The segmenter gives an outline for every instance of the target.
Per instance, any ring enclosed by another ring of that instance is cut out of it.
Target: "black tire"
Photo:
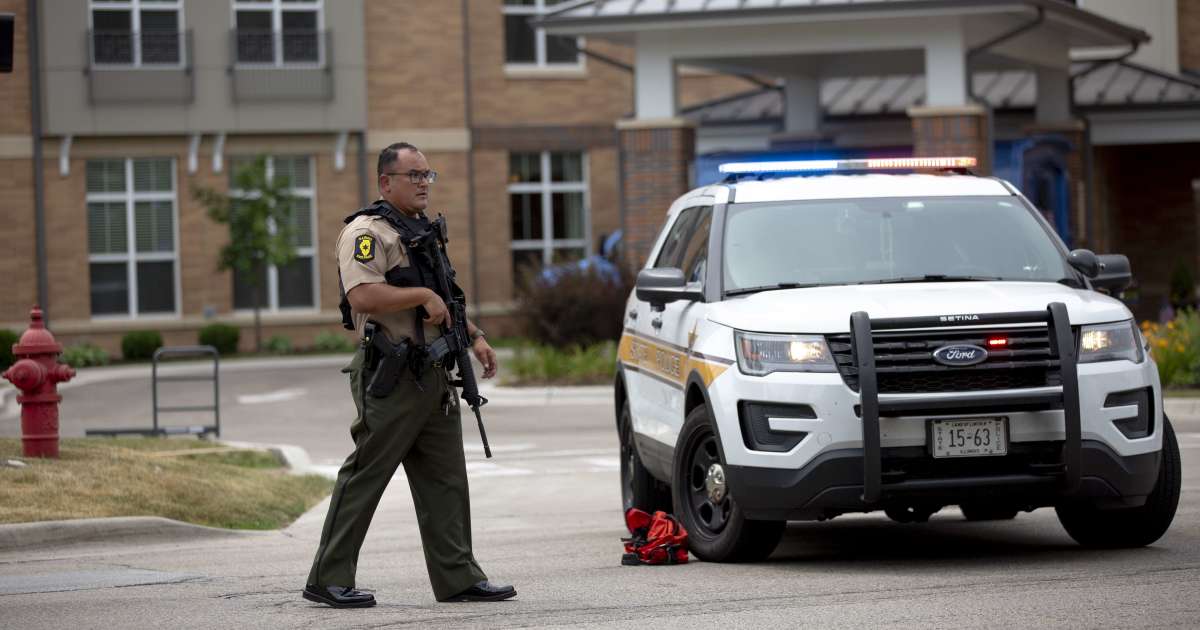
[[[627,400],[622,406],[619,419],[619,432],[621,465],[622,513],[633,507],[652,514],[658,510],[671,511],[671,497],[669,492],[644,466],[634,444],[631,414]]]
[[[1057,506],[1056,511],[1061,524],[1071,537],[1084,547],[1105,548],[1131,548],[1145,546],[1157,541],[1168,529],[1177,509],[1181,487],[1181,470],[1180,455],[1175,434],[1165,415],[1162,454],[1158,479],[1154,488],[1142,507],[1103,510],[1086,503],[1074,503]]]
[[[725,490],[716,501],[706,484],[707,476],[711,472],[721,488],[727,488],[724,483],[724,459],[722,447],[709,419],[706,408],[701,406],[689,413],[676,444],[672,491],[677,516],[689,533],[689,546],[692,553],[701,560],[717,562],[745,562],[762,560],[769,556],[780,542],[787,521],[762,521],[746,519],[733,496]]]
[[[967,521],[978,521],[1011,520],[1015,518],[1020,511],[1017,507],[991,505],[975,503],[961,504],[960,508],[964,516]]]

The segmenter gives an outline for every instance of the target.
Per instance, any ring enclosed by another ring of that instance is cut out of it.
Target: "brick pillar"
[[[986,109],[976,105],[949,107],[914,107],[907,110],[912,122],[914,156],[924,157],[941,156],[971,156],[979,160],[975,172],[981,174],[991,174],[990,154],[991,136]]]
[[[626,262],[636,268],[644,264],[656,237],[664,224],[671,202],[690,189],[690,173],[695,151],[695,129],[685,121],[671,119],[648,121],[630,120],[618,122],[621,180],[622,228]]]

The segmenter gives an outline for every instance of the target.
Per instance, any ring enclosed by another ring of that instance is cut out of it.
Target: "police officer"
[[[404,371],[391,392],[382,398],[364,389],[374,373],[366,346],[360,348],[348,368],[352,395],[359,413],[350,430],[356,447],[340,469],[314,562],[303,595],[306,599],[339,608],[374,606],[374,596],[354,588],[358,555],[374,513],[388,482],[403,462],[415,506],[427,568],[435,597],[440,601],[498,601],[515,596],[514,588],[489,582],[473,556],[468,488],[457,394],[441,364],[431,363]],[[397,227],[419,231],[430,224],[423,211],[428,207],[430,186],[437,179],[423,154],[409,143],[395,143],[380,152],[376,171],[381,200],[348,218],[336,246],[340,278],[353,315],[353,324],[360,338],[369,325],[393,343],[422,347],[440,336],[438,326],[449,317],[444,298],[427,286],[395,286],[387,283],[385,273],[412,270],[421,260],[407,251]],[[483,379],[496,375],[496,356],[480,329],[467,321],[473,353],[483,366]]]

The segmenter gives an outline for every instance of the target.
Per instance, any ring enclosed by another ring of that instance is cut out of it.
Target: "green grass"
[[[22,457],[19,439],[0,439],[0,459],[19,459],[29,465],[25,468],[0,467],[0,523],[12,523],[113,516],[159,516],[207,526],[240,529],[275,529],[289,524],[331,492],[332,481],[316,475],[290,475],[269,452],[231,449],[213,453],[217,444],[198,440],[153,438],[88,438],[62,440],[59,460]]]
[[[1200,388],[1164,388],[1163,393],[1164,397],[1183,398],[1200,398]]]

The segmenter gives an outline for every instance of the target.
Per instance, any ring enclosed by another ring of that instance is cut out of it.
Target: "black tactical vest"
[[[385,277],[387,284],[399,287],[422,287],[431,289],[447,302],[454,296],[440,295],[434,279],[434,270],[428,257],[408,250],[408,244],[422,232],[432,226],[426,217],[412,218],[399,211],[387,201],[380,199],[374,203],[346,217],[343,222],[348,224],[360,216],[378,216],[384,219],[401,237],[409,262],[409,267],[396,266],[386,272]],[[341,281],[339,268],[340,309],[344,328],[351,330],[355,329],[351,308]],[[420,331],[423,308],[418,307],[418,315],[416,326]],[[459,297],[462,293],[455,283],[451,288]],[[447,257],[445,257],[446,268],[453,270]]]

